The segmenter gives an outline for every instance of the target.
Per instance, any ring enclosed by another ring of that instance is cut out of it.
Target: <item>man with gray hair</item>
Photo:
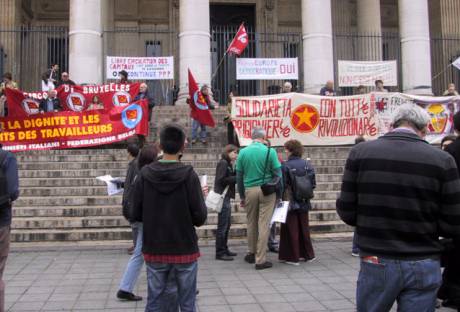
[[[450,155],[428,144],[424,139],[430,117],[421,107],[411,104],[404,104],[398,109],[392,119],[393,130],[376,140],[362,143],[353,147],[347,159],[340,196],[337,202],[337,212],[345,223],[356,227],[361,260],[361,266],[357,286],[357,310],[369,312],[378,311],[389,311],[396,300],[400,311],[434,311],[436,304],[436,293],[441,283],[440,256],[443,249],[438,236],[460,238],[460,182],[455,161]]]
[[[262,185],[271,180],[276,176],[281,177],[281,165],[279,161],[275,150],[265,145],[266,141],[266,131],[261,128],[255,128],[252,132],[252,136],[253,142],[248,146],[242,149],[239,154],[236,165],[237,181],[238,191],[243,204],[246,208],[247,214],[247,226],[248,246],[249,252],[245,257],[245,261],[249,263],[255,263],[256,270],[260,270],[272,267],[272,263],[266,260],[266,249],[269,233],[269,227],[275,204],[277,194],[273,193],[265,196],[261,188]]]

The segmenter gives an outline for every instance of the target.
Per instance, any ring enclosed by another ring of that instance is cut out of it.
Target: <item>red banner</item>
[[[123,107],[133,102],[135,97],[139,92],[140,83],[126,84],[119,84],[112,83],[104,85],[90,85],[86,86],[74,85],[63,85],[56,89],[57,97],[59,100],[60,110],[65,111],[83,112],[93,109],[100,109],[109,110],[113,107]],[[49,93],[40,91],[36,92],[24,92],[20,90],[10,89],[6,88],[6,92],[8,107],[8,117],[25,117],[40,113],[43,109],[40,104],[46,101]]]
[[[33,114],[29,116],[0,118],[1,131],[0,136],[0,142],[5,150],[16,151],[75,148],[108,144],[123,140],[136,134],[148,135],[148,103],[144,100],[129,104],[121,105],[99,110],[77,112],[73,111],[65,111],[54,113]]]

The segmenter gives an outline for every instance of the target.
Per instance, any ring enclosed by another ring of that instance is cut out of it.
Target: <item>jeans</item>
[[[138,233],[139,231],[138,226],[138,222],[134,222],[130,224],[130,225],[132,229],[133,246],[135,247],[137,242]]]
[[[174,286],[177,287],[177,300],[179,303],[181,312],[196,312],[195,302],[196,300],[197,276],[198,266],[197,261],[194,262],[185,264],[167,264],[163,263],[147,262],[148,297],[145,312],[162,312],[166,311],[161,307],[165,306],[161,299],[167,293],[172,295],[175,290]],[[171,272],[175,274],[175,279],[170,276]],[[172,298],[174,296],[168,296],[168,298]]]
[[[226,255],[228,251],[228,236],[231,224],[231,206],[229,196],[224,198],[223,206],[221,211],[218,215],[218,222],[216,234],[216,255],[217,257]]]
[[[202,141],[206,139],[207,135],[206,128],[206,126],[199,123],[197,120],[193,119],[192,120],[192,140],[194,140],[198,139],[198,132],[199,128],[201,129],[200,136],[200,138]]]
[[[357,237],[358,239],[357,235],[356,228],[354,230],[352,244],[352,253],[357,254],[359,254],[359,248],[357,244]]]
[[[120,284],[119,289],[128,292],[132,293],[135,285],[139,276],[144,260],[142,252],[143,227],[143,223],[139,222],[132,223],[133,233],[135,228],[137,232],[137,239],[133,253],[128,263],[121,281]]]
[[[380,312],[389,311],[396,300],[399,307],[397,311],[406,312],[428,312],[435,311],[437,290],[441,283],[441,278],[440,261],[429,259],[413,261],[382,259],[380,258],[378,264],[370,263],[361,260],[361,268],[359,274],[357,285],[357,312]]]

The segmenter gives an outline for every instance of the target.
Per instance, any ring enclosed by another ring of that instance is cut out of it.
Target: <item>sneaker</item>
[[[254,264],[255,262],[255,255],[251,253],[248,253],[244,258],[244,259],[247,263]]]
[[[297,266],[301,265],[298,263],[300,262],[295,262],[285,261],[283,263],[290,265]]]
[[[230,256],[225,254],[225,255],[216,256],[216,260],[227,261],[233,261],[234,259],[234,258]]]
[[[133,293],[128,292],[121,290],[120,289],[117,293],[117,298],[121,300],[128,301],[141,301],[142,299],[142,297],[134,295]]]
[[[350,254],[354,257],[359,257],[359,253],[353,252]]]
[[[279,248],[277,246],[273,246],[269,248],[269,251],[273,253],[279,253]]]
[[[202,140],[201,142],[203,145],[207,145],[207,141],[206,140]]]
[[[229,250],[227,250],[226,255],[233,257],[237,256],[237,253],[233,252]]]
[[[315,257],[312,258],[307,260],[306,262],[308,262],[308,263],[316,261],[318,259]]]
[[[258,270],[262,270],[267,269],[272,267],[274,265],[271,262],[267,261],[266,262],[259,264],[255,264],[255,269]]]
[[[132,255],[134,252],[135,246],[132,246],[128,248],[127,251],[128,255]]]
[[[194,138],[191,142],[192,145],[197,143],[197,140],[195,139]]]

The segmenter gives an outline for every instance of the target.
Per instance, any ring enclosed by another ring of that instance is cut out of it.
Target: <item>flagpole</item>
[[[225,58],[228,53],[227,52],[229,51],[226,51],[222,57],[215,70],[213,74],[212,73],[211,81],[211,83],[214,79],[217,73],[219,68],[222,64]]]
[[[438,77],[449,69],[452,65],[452,63],[450,63],[450,64],[446,66],[443,70],[434,76],[433,75],[432,81],[433,81]]]

